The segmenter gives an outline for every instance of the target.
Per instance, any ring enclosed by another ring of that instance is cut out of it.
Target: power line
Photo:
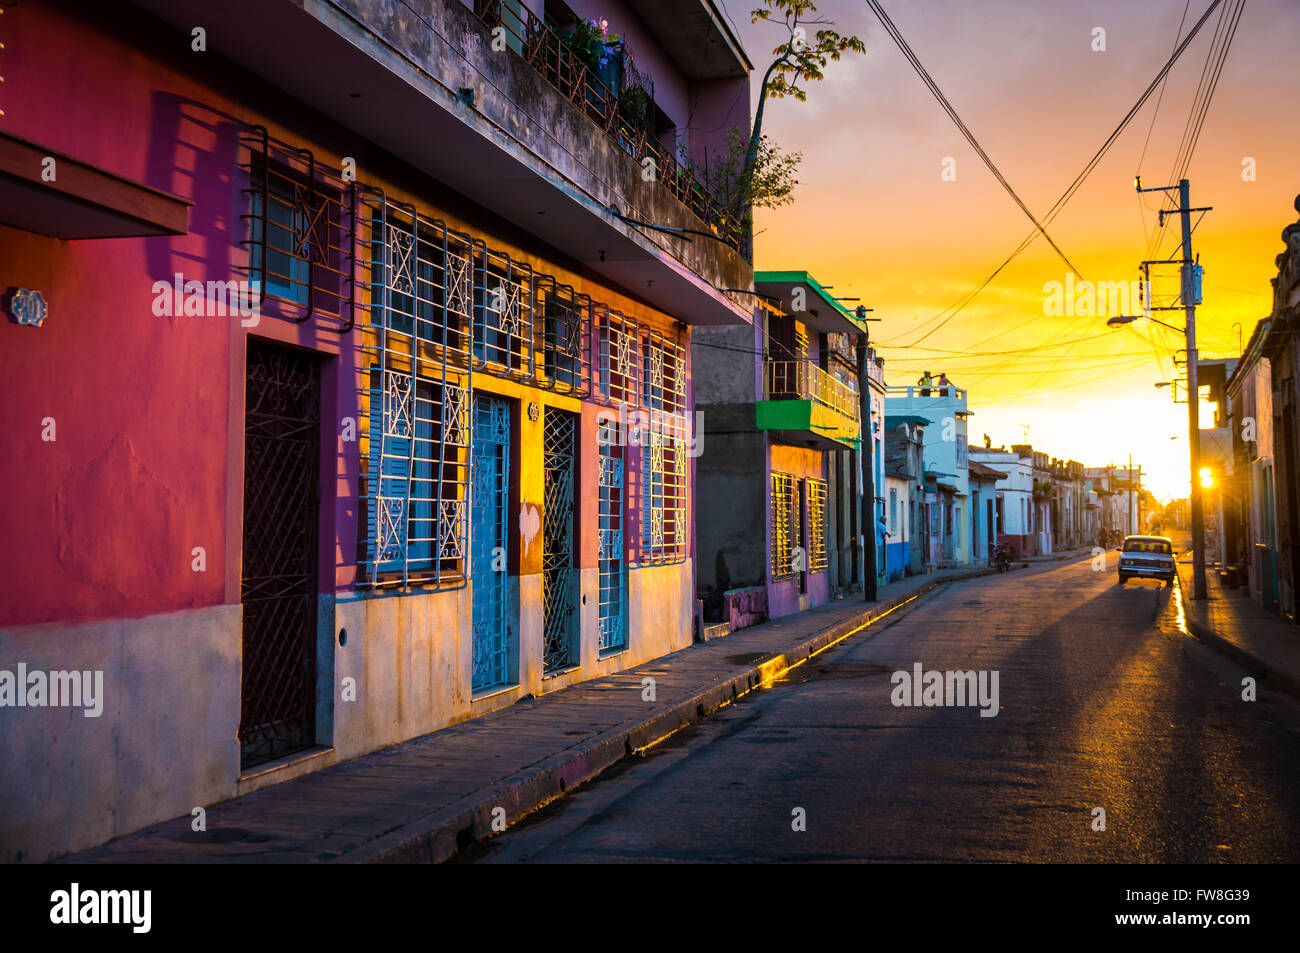
[[[1163,80],[1214,11],[1223,0],[1213,0],[1183,40],[1176,48],[1134,105],[1108,137],[1093,157],[1057,201],[1044,220],[1046,224],[1050,224],[1075,194],[1157,87]],[[943,319],[939,324],[911,343],[918,344],[945,325],[965,307],[1017,256],[1032,243],[1038,232],[1034,229],[1015,249],[982,283],[957,304],[946,309],[927,322]]]
[[[1043,236],[1070,270],[1081,278],[1082,276],[1018,195],[959,116],[883,8],[879,0],[867,0],[868,4],[880,20],[886,30],[922,80],[996,179]]]

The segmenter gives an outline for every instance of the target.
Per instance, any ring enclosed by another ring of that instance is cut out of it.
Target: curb
[[[933,581],[864,610],[861,614],[826,627],[777,655],[742,670],[663,711],[642,719],[632,719],[426,816],[395,829],[331,861],[335,863],[441,863],[466,848],[493,835],[493,810],[503,807],[511,825],[638,751],[650,746],[765,683],[906,604],[943,585],[994,574],[993,568],[983,568]]]
[[[1199,641],[1235,662],[1267,687],[1280,690],[1300,700],[1300,679],[1278,668],[1224,636],[1189,616],[1185,607],[1183,616],[1187,631]],[[1178,585],[1186,600],[1182,574],[1178,571]]]

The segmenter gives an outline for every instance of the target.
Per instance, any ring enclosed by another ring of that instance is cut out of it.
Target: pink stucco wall
[[[327,356],[322,384],[321,591],[350,589],[356,579],[358,444],[343,442],[338,421],[357,415],[356,352],[349,342],[314,320],[300,325],[268,313],[249,331],[231,317],[155,317],[153,283],[180,271],[187,280],[232,280],[245,260],[236,128],[255,123],[335,164],[348,154],[364,169],[396,167],[347,130],[267,87],[217,56],[191,51],[189,38],[130,6],[108,12],[87,2],[71,10],[27,0],[5,14],[5,129],[10,133],[191,201],[190,234],[177,238],[58,241],[0,227],[0,286],[40,288],[50,304],[50,315],[41,329],[0,322],[0,373],[6,396],[1,413],[15,451],[0,457],[0,483],[6,490],[5,546],[0,547],[0,625],[136,616],[240,601],[244,340],[249,333],[300,345]],[[671,335],[670,322],[585,276],[567,276],[574,285]],[[594,525],[593,494],[583,493],[583,527]],[[582,565],[595,563],[590,531],[581,539]],[[77,69],[52,68],[49,51],[55,49]],[[54,417],[57,440],[42,441],[43,420]],[[206,572],[191,570],[195,547],[205,550]],[[629,518],[627,534],[635,547],[640,524]],[[594,468],[586,468],[581,483],[594,486]],[[584,436],[584,455],[594,449],[594,433]],[[292,117],[289,130],[269,117]]]

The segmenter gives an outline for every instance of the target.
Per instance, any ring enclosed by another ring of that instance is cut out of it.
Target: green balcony
[[[860,439],[859,394],[857,388],[835,378],[814,363],[806,360],[770,361],[764,363],[764,399],[755,404],[757,429],[769,431],[779,442],[821,450],[834,451],[858,448]]]

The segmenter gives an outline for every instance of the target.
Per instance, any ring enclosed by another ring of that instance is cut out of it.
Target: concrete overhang
[[[693,80],[739,78],[747,76],[753,68],[742,47],[712,0],[626,0],[627,4],[642,22],[683,75]]]
[[[779,300],[781,309],[813,330],[822,333],[865,333],[865,327],[822,286],[805,271],[756,271],[754,277],[755,288],[757,292],[770,298]],[[804,309],[794,309],[796,289],[802,290]]]
[[[175,235],[187,234],[189,202],[18,137],[0,131],[0,224],[64,240]],[[45,170],[53,170],[53,177],[45,179]]]
[[[518,108],[508,118],[523,132],[517,136],[506,124],[460,98],[460,88],[478,89],[484,95],[500,93],[469,65],[466,51],[440,40],[428,23],[416,20],[421,36],[410,36],[406,21],[388,24],[393,36],[380,35],[357,18],[396,9],[392,16],[415,17],[414,8],[371,0],[223,0],[136,0],[137,4],[188,35],[195,23],[204,25],[208,50],[227,58],[403,160],[637,298],[689,325],[752,324],[753,306],[725,295],[719,288],[746,289],[749,269],[738,254],[719,242],[723,270],[713,282],[688,266],[670,248],[712,247],[714,238],[682,236],[629,225],[609,208],[618,192],[603,196],[574,181],[560,166],[538,154],[548,140],[558,141],[556,130],[535,127]],[[626,190],[640,188],[640,168],[567,100],[513,54],[492,54],[503,59],[491,61],[517,78],[523,70],[535,77],[528,91],[563,118],[563,124],[591,149],[591,156],[567,156],[580,171],[594,164]],[[656,183],[647,183],[638,201],[654,203],[659,224],[703,230],[706,226]],[[474,15],[457,0],[446,0],[441,16],[461,24]],[[440,78],[392,44],[408,42],[445,74]],[[615,210],[642,221],[655,219],[650,212],[627,206]],[[679,220],[665,222],[665,201]]]

